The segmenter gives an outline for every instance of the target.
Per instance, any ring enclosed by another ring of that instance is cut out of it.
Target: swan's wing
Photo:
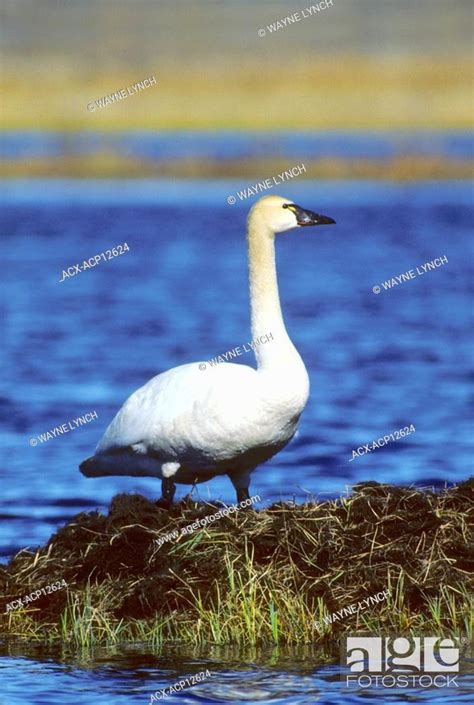
[[[222,440],[229,442],[229,431],[241,424],[245,409],[251,409],[257,402],[257,373],[252,367],[223,362],[213,369],[203,363],[193,363],[174,368],[156,376],[130,396],[111,422],[96,449],[97,453],[132,447],[136,453],[153,453],[158,457],[175,458],[185,455],[192,448],[212,452],[222,447]]]

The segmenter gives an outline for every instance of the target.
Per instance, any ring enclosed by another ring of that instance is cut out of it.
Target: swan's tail
[[[117,475],[132,476],[145,476],[162,477],[161,464],[157,459],[146,455],[135,454],[129,451],[98,454],[87,459],[82,462],[79,467],[82,474],[87,477],[93,477]]]

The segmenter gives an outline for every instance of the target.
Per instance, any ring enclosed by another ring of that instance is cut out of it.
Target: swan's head
[[[291,199],[287,199],[276,195],[272,195],[263,197],[256,202],[250,211],[249,216],[249,220],[255,220],[265,225],[274,233],[283,232],[296,227],[304,227],[316,225],[330,224],[334,224],[335,220],[327,216],[319,214],[295,204]]]

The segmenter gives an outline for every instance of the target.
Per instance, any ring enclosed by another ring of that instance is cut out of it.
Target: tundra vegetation
[[[22,550],[0,569],[0,630],[4,638],[43,642],[62,641],[80,647],[127,642],[235,645],[310,644],[327,653],[337,648],[340,635],[347,631],[388,632],[472,637],[472,573],[474,566],[473,543],[469,542],[468,521],[473,510],[474,480],[455,487],[439,491],[383,485],[371,481],[354,486],[352,495],[331,501],[279,502],[259,511],[250,509],[230,514],[186,536],[179,529],[215,512],[218,506],[186,499],[166,512],[141,495],[116,495],[106,516],[96,511],[80,513],[36,551]],[[7,603],[53,582],[65,580],[68,588],[40,596],[34,603],[6,612]],[[158,537],[178,529],[178,540],[159,545]],[[383,593],[383,599],[367,601],[368,597]],[[343,611],[343,619],[326,618]]]

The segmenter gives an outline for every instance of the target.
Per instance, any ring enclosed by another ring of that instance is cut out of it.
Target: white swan
[[[153,476],[162,478],[161,507],[172,504],[176,483],[191,484],[206,481],[216,475],[228,474],[235,488],[239,502],[249,497],[250,474],[256,466],[270,458],[285,446],[293,436],[309,395],[309,381],[305,365],[286,332],[280,307],[275,262],[274,235],[295,227],[334,223],[334,219],[303,209],[288,199],[267,195],[254,204],[248,216],[248,247],[252,340],[270,332],[274,338],[266,344],[255,347],[257,369],[238,364],[222,363],[202,370],[202,363],[185,364],[157,375],[131,395],[113,419],[99,443],[94,456],[81,463],[79,470],[88,477],[111,475]]]

